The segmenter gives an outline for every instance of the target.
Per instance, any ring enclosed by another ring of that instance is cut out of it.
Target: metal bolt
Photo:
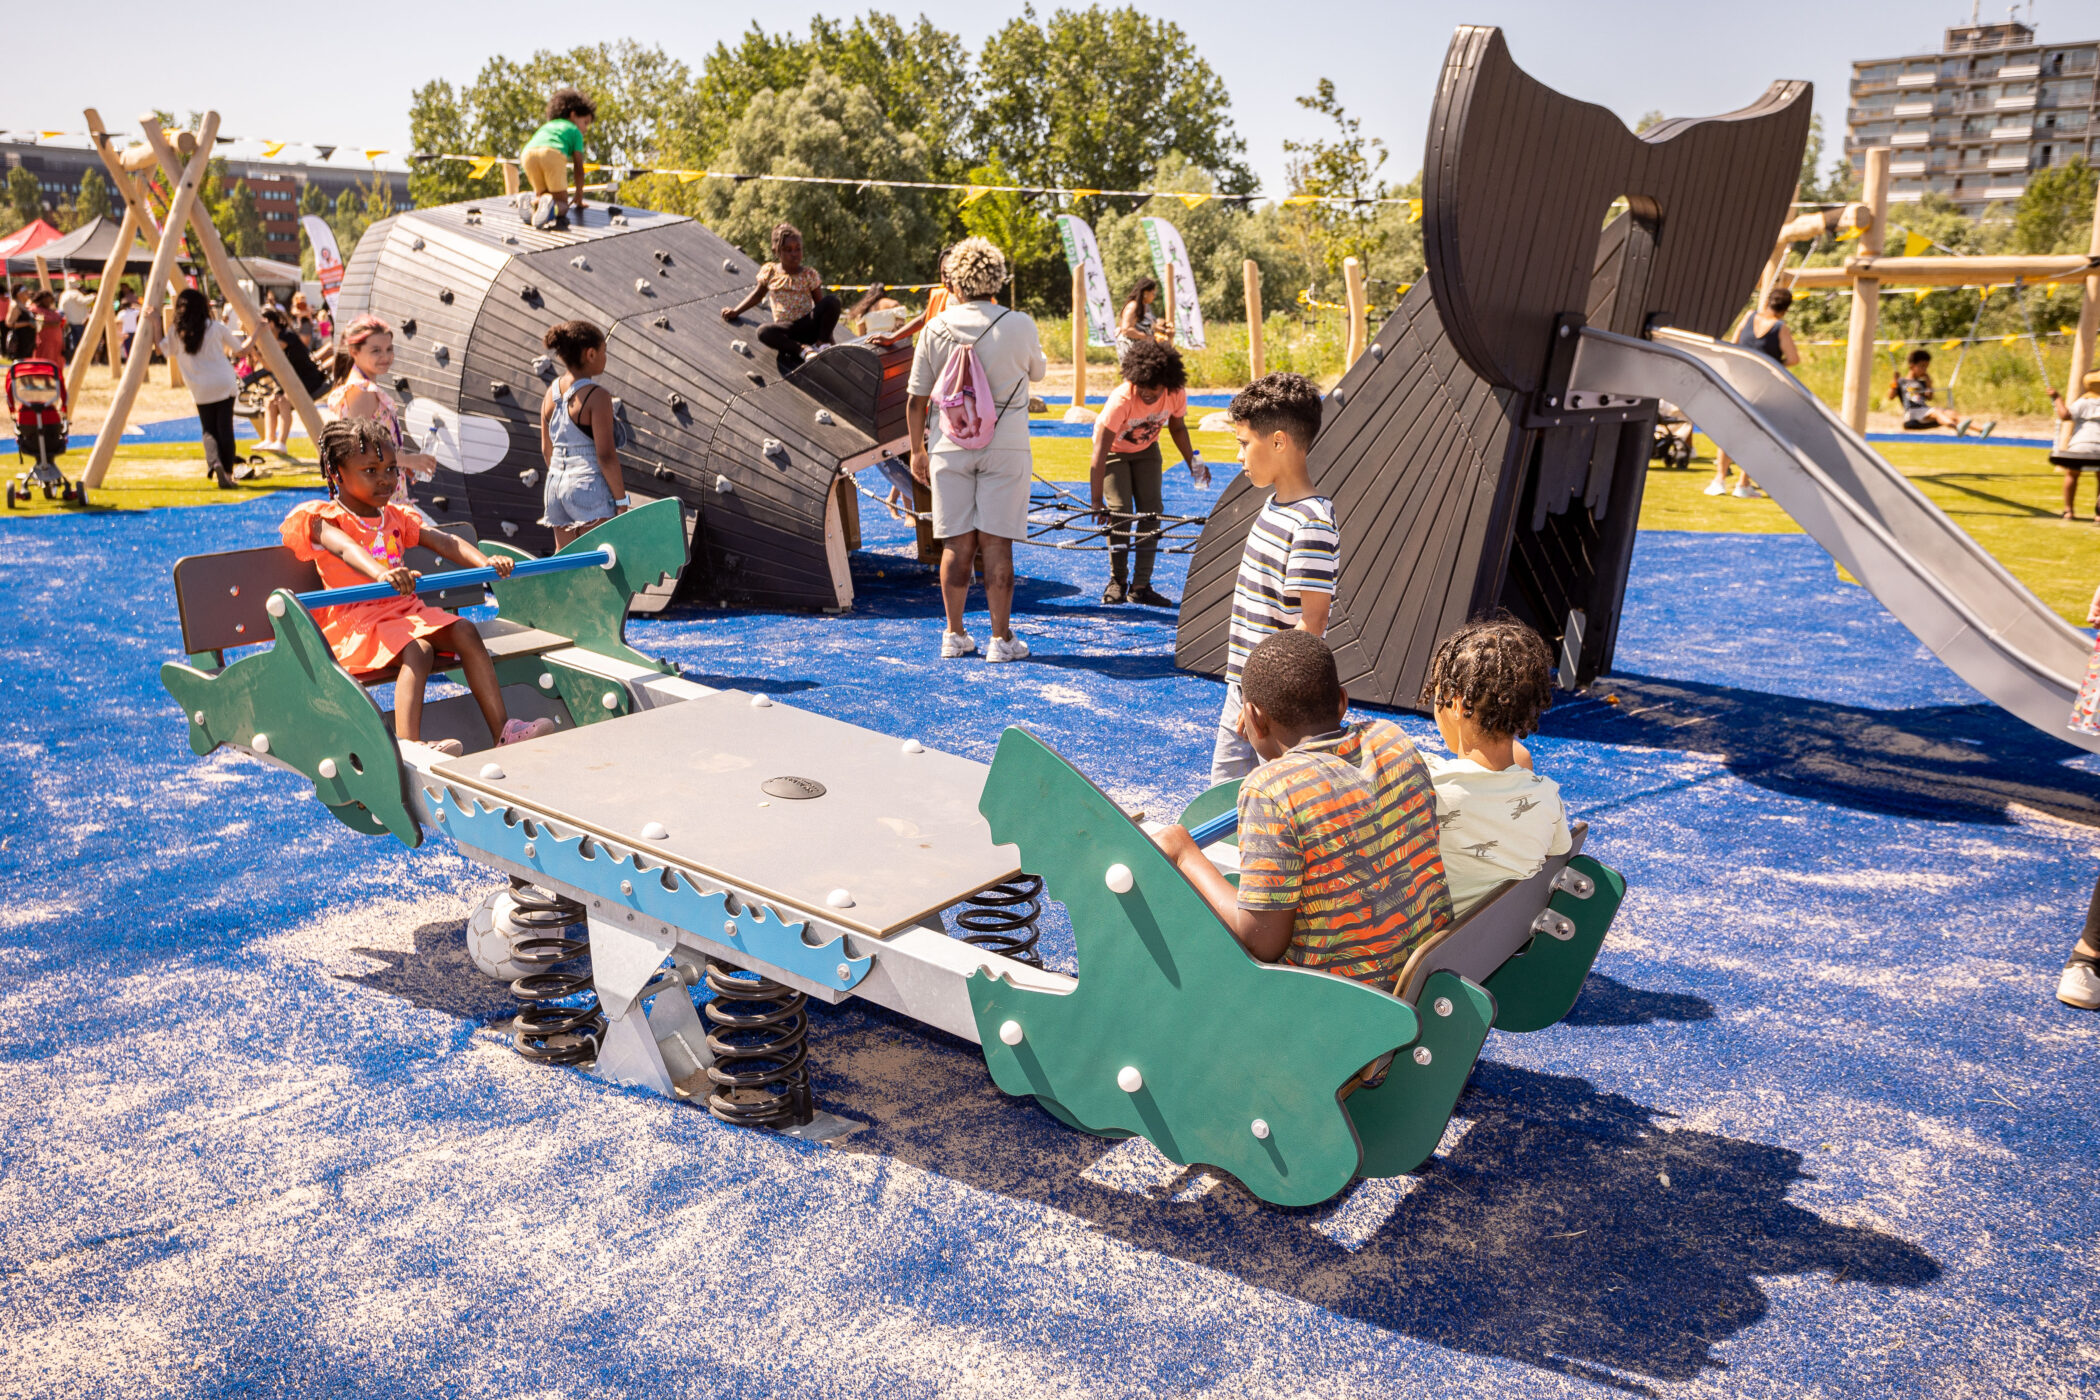
[[[1566,338],[1570,333],[1570,327],[1564,324],[1559,327],[1558,334],[1561,338]]]
[[[635,890],[632,881],[623,879],[620,883],[620,890],[623,896],[631,896]]]
[[[1432,1062],[1433,1056],[1429,1048],[1425,1046],[1417,1046],[1413,1052],[1413,1058],[1417,1064],[1427,1066]]]
[[[1449,998],[1438,997],[1433,1004],[1436,1014],[1441,1017],[1450,1017],[1453,1013],[1453,1004]]]
[[[193,713],[192,719],[195,724],[201,727],[206,724],[206,715],[204,711],[200,710]]]
[[[527,842],[523,849],[524,856],[528,859],[536,859],[536,843],[531,842]]]
[[[850,982],[852,969],[848,963],[842,963],[837,966],[836,971],[838,978],[841,982]]]
[[[1264,1119],[1255,1118],[1250,1125],[1253,1136],[1259,1140],[1266,1140],[1270,1135],[1270,1127]]]

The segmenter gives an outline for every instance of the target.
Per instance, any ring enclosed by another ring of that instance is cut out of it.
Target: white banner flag
[[[1206,343],[1196,281],[1178,231],[1164,219],[1146,216],[1141,221],[1146,233],[1156,275],[1162,283],[1172,283],[1175,340],[1187,348],[1204,348]]]
[[[1072,215],[1060,214],[1057,218],[1061,241],[1068,261],[1068,269],[1084,268],[1089,344],[1106,347],[1114,345],[1116,320],[1112,299],[1101,257],[1092,230],[1086,222]]]
[[[316,278],[320,282],[324,299],[330,311],[334,310],[338,290],[343,279],[344,268],[332,230],[320,217],[312,215],[301,217],[301,224],[314,250]]]

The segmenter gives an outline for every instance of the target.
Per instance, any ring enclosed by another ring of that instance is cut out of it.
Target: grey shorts
[[[1026,539],[1033,462],[1028,451],[992,447],[974,450],[935,451],[930,458],[930,470],[933,505],[932,533],[937,539],[948,539],[975,531],[1011,540]]]
[[[544,499],[544,513],[539,523],[555,528],[568,528],[613,518],[615,508],[609,487],[595,462],[557,452],[548,468]]]

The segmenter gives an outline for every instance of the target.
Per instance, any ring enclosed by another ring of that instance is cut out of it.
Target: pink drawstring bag
[[[999,416],[988,378],[975,352],[976,341],[958,343],[951,351],[933,390],[933,403],[939,411],[943,442],[967,450],[987,447],[992,440]],[[1009,313],[1005,309],[987,325],[985,334]]]

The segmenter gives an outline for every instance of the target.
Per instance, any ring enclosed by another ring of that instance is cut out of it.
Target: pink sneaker
[[[517,719],[508,720],[498,741],[499,746],[541,738],[556,732],[558,727],[552,719],[540,718],[529,722]]]

